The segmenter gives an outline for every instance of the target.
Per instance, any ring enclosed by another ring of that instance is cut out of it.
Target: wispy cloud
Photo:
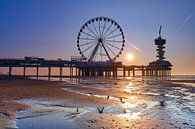
[[[192,13],[187,17],[185,19],[180,25],[178,29],[179,32],[183,27],[186,22],[190,20],[189,19],[194,15]]]
[[[137,51],[142,52],[140,48],[133,44],[128,40],[127,40],[126,44],[129,45],[129,46]]]
[[[140,52],[141,52],[141,49],[134,45],[130,43],[130,46]]]

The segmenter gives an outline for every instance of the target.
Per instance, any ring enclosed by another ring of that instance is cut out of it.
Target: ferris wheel
[[[124,34],[121,27],[120,27],[118,23],[111,19],[106,17],[98,17],[91,19],[84,24],[81,28],[78,34],[77,41],[77,46],[80,53],[82,57],[88,60],[88,62],[101,61],[101,62],[106,61],[115,61],[123,51],[125,39],[124,38]]]

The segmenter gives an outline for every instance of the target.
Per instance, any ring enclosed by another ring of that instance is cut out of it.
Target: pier
[[[139,75],[144,76],[171,76],[171,70],[172,64],[168,61],[165,60],[164,53],[165,53],[164,48],[165,43],[166,45],[166,40],[161,38],[161,26],[159,32],[159,37],[155,40],[155,44],[157,47],[156,52],[157,50],[157,60],[149,63],[149,65],[125,65],[121,62],[117,62],[116,59],[121,55],[125,45],[125,40],[123,31],[119,24],[113,20],[109,18],[105,17],[97,17],[92,19],[91,19],[84,24],[79,31],[77,39],[77,45],[80,56],[72,56],[70,60],[64,60],[60,59],[54,60],[47,60],[43,58],[37,57],[25,57],[22,59],[0,59],[0,68],[4,67],[8,67],[8,75],[12,77],[12,71],[14,67],[22,68],[24,77],[48,77],[49,80],[52,77],[57,77],[61,78],[66,77],[78,77],[93,76],[112,77],[116,77],[123,76],[121,77],[131,76],[135,76]],[[36,71],[36,75],[26,75],[26,71],[28,68],[32,68]],[[47,71],[47,75],[40,75],[39,68],[46,68],[48,72]],[[58,75],[52,75],[52,69],[54,67],[59,69]],[[68,74],[64,75],[63,70],[65,68],[67,68],[69,72]],[[100,27],[100,23],[104,24],[103,28]],[[94,26],[91,25],[91,22],[96,28],[94,30]],[[113,30],[109,29],[112,25]]]
[[[8,68],[8,76],[13,76],[12,72],[14,68],[21,68],[23,75],[20,76],[29,77],[48,77],[49,80],[52,77],[66,78],[67,77],[77,77],[92,76],[113,77],[127,77],[140,75],[143,76],[170,76],[171,74],[171,69],[164,68],[152,69],[154,70],[148,69],[148,66],[129,65],[123,65],[122,62],[114,62],[112,63],[106,62],[98,64],[94,64],[92,65],[87,62],[81,62],[62,60],[38,60],[40,59],[35,60],[15,59],[0,59],[0,69],[3,68]],[[40,68],[46,68],[48,72],[47,71],[47,75],[40,75],[39,72]],[[34,72],[35,71],[36,75],[32,74],[33,75],[26,74],[26,72],[28,68],[33,68]],[[56,68],[59,69],[58,75],[52,75],[52,68]],[[64,75],[63,70],[65,68],[67,68],[69,74]]]

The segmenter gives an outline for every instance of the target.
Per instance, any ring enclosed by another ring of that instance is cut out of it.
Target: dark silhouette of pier
[[[166,40],[161,38],[161,26],[159,32],[159,37],[155,41],[155,45],[157,45],[157,54],[158,60],[151,62],[147,66],[141,65],[125,65],[120,62],[116,62],[116,58],[118,58],[121,54],[123,50],[125,41],[124,38],[124,34],[121,27],[113,20],[109,18],[103,17],[98,17],[89,20],[82,26],[79,32],[77,40],[77,44],[78,50],[82,57],[75,56],[70,59],[72,60],[64,60],[60,59],[54,60],[47,60],[43,58],[35,57],[26,57],[23,59],[0,59],[0,67],[9,67],[8,74],[10,76],[12,76],[12,69],[16,67],[23,68],[23,77],[48,77],[49,79],[52,77],[57,77],[61,78],[66,77],[77,77],[92,76],[97,77],[95,76],[110,77],[115,77],[124,76],[122,77],[131,76],[136,76],[138,71],[141,76],[171,76],[171,68],[172,66],[170,62],[165,60],[164,53],[165,53],[164,48],[165,43],[166,45]],[[26,70],[29,68],[36,68],[36,75],[26,75]],[[48,75],[39,75],[39,68],[48,68]],[[51,72],[53,67],[58,68],[59,70],[59,75],[52,75]],[[69,69],[69,74],[64,76],[63,72],[64,67]],[[99,26],[96,31],[92,29],[91,23],[96,24]],[[100,23],[101,22],[105,25],[101,30]],[[113,30],[109,29],[112,25],[115,29]],[[85,54],[89,49],[91,54]],[[100,61],[96,61],[98,54]],[[106,56],[107,60],[103,61]],[[118,40],[114,40],[117,36]],[[110,27],[106,27],[107,24]],[[114,33],[117,31],[117,34]],[[82,47],[87,46],[84,48]]]
[[[12,77],[12,72],[13,68],[23,68],[23,75],[21,76],[28,77],[49,77],[47,78],[56,77],[62,78],[69,77],[77,77],[92,76],[113,77],[117,77],[121,76],[125,77],[130,76],[136,76],[136,73],[139,72],[139,75],[146,76],[170,76],[171,74],[171,69],[170,69],[166,67],[158,67],[160,68],[154,70],[148,69],[148,66],[130,65],[123,65],[122,62],[103,62],[100,64],[90,64],[87,62],[68,61],[66,60],[42,60],[36,59],[38,60],[13,59],[0,59],[0,68],[3,67],[8,67],[8,75]],[[26,72],[28,68],[35,68],[36,72],[36,75],[26,75]],[[47,68],[48,70],[48,74],[46,75],[39,75],[39,69],[42,68]],[[58,68],[59,70],[59,75],[52,75],[52,68]],[[69,71],[69,75],[64,75],[63,73],[63,69],[68,67]],[[158,70],[158,74],[153,72]],[[121,74],[118,73],[120,72]]]

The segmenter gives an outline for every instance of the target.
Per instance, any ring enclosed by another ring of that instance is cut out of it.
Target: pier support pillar
[[[105,72],[105,77],[109,76],[108,75],[108,72],[106,70]]]
[[[12,66],[10,66],[9,69],[9,76],[12,76]]]
[[[155,76],[157,76],[157,70],[153,71],[155,72]]]
[[[71,78],[73,75],[73,69],[72,65],[70,69],[71,71]]]
[[[82,68],[82,76],[85,76],[85,72]]]
[[[107,77],[111,76],[110,75],[108,70],[107,73]]]
[[[63,67],[60,66],[59,70],[60,74],[59,80],[62,81],[62,77]]]
[[[48,80],[50,80],[51,76],[51,67],[48,67]]]
[[[62,75],[63,67],[61,67],[59,68],[60,74],[60,78],[62,78]]]
[[[115,70],[111,71],[113,72],[113,77],[115,77]]]
[[[160,74],[161,77],[162,75],[162,70],[159,70]]]
[[[69,74],[70,78],[71,76],[71,66],[68,68],[70,68],[69,71],[70,69]]]
[[[78,76],[81,76],[81,71],[82,70],[78,69]]]
[[[117,77],[117,69],[114,69],[113,72],[113,76],[116,77]]]
[[[37,65],[36,70],[36,77],[38,80],[39,74],[39,67]]]
[[[126,75],[126,71],[124,67],[123,69],[123,75],[125,78]]]
[[[145,71],[146,70],[142,69],[142,76],[145,76]]]
[[[163,76],[165,76],[165,70],[163,70]]]
[[[27,76],[26,75],[26,67],[24,65],[23,70],[23,77]]]
[[[78,75],[78,68],[76,66],[75,70],[76,74],[75,72],[76,76],[75,74],[76,78]]]
[[[128,76],[130,76],[130,70],[128,70]]]
[[[133,76],[135,76],[135,69],[133,69]]]
[[[74,67],[70,66],[70,77],[74,76],[73,75],[73,68]]]

